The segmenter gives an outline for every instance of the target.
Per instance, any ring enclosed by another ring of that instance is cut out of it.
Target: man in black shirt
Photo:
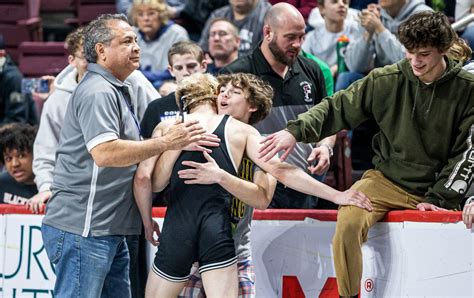
[[[305,25],[304,18],[294,6],[286,3],[278,3],[271,8],[265,17],[263,30],[264,38],[260,44],[250,55],[241,57],[223,69],[222,73],[233,73],[242,72],[254,74],[260,77],[271,85],[274,91],[272,112],[268,117],[256,125],[260,133],[267,135],[284,128],[287,121],[296,119],[298,114],[304,112],[322,100],[326,95],[325,83],[323,75],[317,63],[299,55],[305,34]],[[321,140],[315,149],[311,144],[298,143],[293,153],[288,157],[287,161],[303,169],[307,169],[313,174],[322,175],[327,171],[335,140],[334,136]],[[270,207],[277,208],[315,208],[317,200],[314,198],[287,188],[282,184],[278,184]]]

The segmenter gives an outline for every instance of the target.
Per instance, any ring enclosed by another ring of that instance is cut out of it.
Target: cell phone
[[[21,92],[24,94],[30,94],[34,92],[39,93],[48,93],[49,91],[49,84],[48,80],[39,78],[23,78],[21,84]]]

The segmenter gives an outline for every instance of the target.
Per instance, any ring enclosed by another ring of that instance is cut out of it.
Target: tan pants
[[[333,250],[335,267],[339,293],[342,296],[352,296],[358,294],[360,289],[360,282],[362,275],[362,255],[361,246],[367,239],[368,230],[378,221],[382,219],[389,210],[398,209],[415,209],[417,204],[421,202],[423,198],[408,193],[385,178],[381,172],[376,170],[368,170],[363,176],[361,180],[358,181],[351,187],[362,192],[371,199],[373,207],[373,212],[353,206],[342,206],[339,208],[335,234],[333,240]]]

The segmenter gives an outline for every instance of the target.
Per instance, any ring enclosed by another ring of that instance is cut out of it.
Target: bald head
[[[292,5],[284,2],[280,2],[272,6],[267,12],[264,19],[264,25],[267,25],[273,28],[277,27],[281,24],[296,23],[305,26],[305,21],[303,17],[299,11]]]

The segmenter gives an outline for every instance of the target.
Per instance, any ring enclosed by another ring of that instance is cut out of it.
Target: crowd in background
[[[239,0],[221,1],[139,0],[131,1],[117,0],[117,11],[127,16],[140,48],[139,68],[123,78],[123,83],[131,88],[118,97],[126,98],[119,115],[133,115],[131,127],[138,128],[139,136],[127,131],[135,137],[152,138],[159,123],[177,117],[182,111],[175,98],[178,84],[194,73],[226,74],[243,72],[254,74],[272,87],[272,110],[266,118],[254,126],[263,135],[270,135],[286,127],[287,122],[293,120],[336,92],[335,98],[349,98],[355,94],[364,99],[366,86],[347,89],[355,82],[365,77],[365,82],[372,80],[368,75],[374,69],[395,64],[412,54],[399,37],[399,27],[417,13],[436,10],[444,12],[453,23],[474,13],[474,0],[458,0],[455,5],[448,1],[400,0],[340,0],[296,1]],[[56,169],[61,134],[71,133],[74,127],[68,126],[68,132],[62,132],[69,102],[87,71],[101,72],[92,61],[99,59],[86,51],[90,45],[85,44],[83,26],[71,31],[64,40],[68,55],[68,66],[54,77],[48,76],[36,79],[34,84],[47,84],[46,91],[36,85],[27,91],[25,79],[5,50],[5,40],[0,36],[0,163],[3,167],[0,176],[0,203],[26,205],[33,213],[41,213],[52,194],[51,187],[57,171],[68,172],[63,169]],[[337,135],[329,134],[318,142],[296,143],[292,153],[284,153],[282,159],[312,175],[317,180],[324,181],[331,162]],[[382,127],[374,117],[348,133],[352,138],[352,157],[354,173],[372,168],[373,149],[371,140]],[[273,198],[264,208],[337,209],[336,205],[297,191],[278,183]],[[447,52],[450,61],[460,62],[465,70],[474,73],[471,50],[474,44],[474,21],[457,32],[454,43]],[[144,279],[143,238],[130,235],[126,240],[131,253],[137,253],[131,260],[130,274],[133,296],[142,297]],[[266,13],[278,2],[289,2],[300,12],[305,21],[293,24]],[[139,171],[135,177],[135,195],[148,199],[153,190],[151,172]],[[165,190],[153,194],[153,206],[165,206],[171,195]],[[275,29],[286,26],[302,31],[302,36],[286,35]],[[470,195],[467,185],[452,185],[467,199]],[[82,115],[83,119],[101,126],[102,120]],[[96,82],[89,79],[86,84],[97,88],[97,98],[102,94]],[[443,206],[450,209],[462,209],[464,200],[455,206]],[[84,177],[96,170],[84,168]],[[467,202],[466,209],[474,208],[474,202]],[[115,161],[111,167],[122,167],[121,162]],[[109,107],[103,107],[104,114],[112,113]],[[472,221],[470,217],[465,220],[469,228]],[[413,108],[411,116],[421,113]],[[365,115],[359,115],[361,119],[370,119]],[[133,159],[132,165],[143,159]],[[425,112],[430,112],[431,102]],[[137,185],[142,194],[137,194]]]

